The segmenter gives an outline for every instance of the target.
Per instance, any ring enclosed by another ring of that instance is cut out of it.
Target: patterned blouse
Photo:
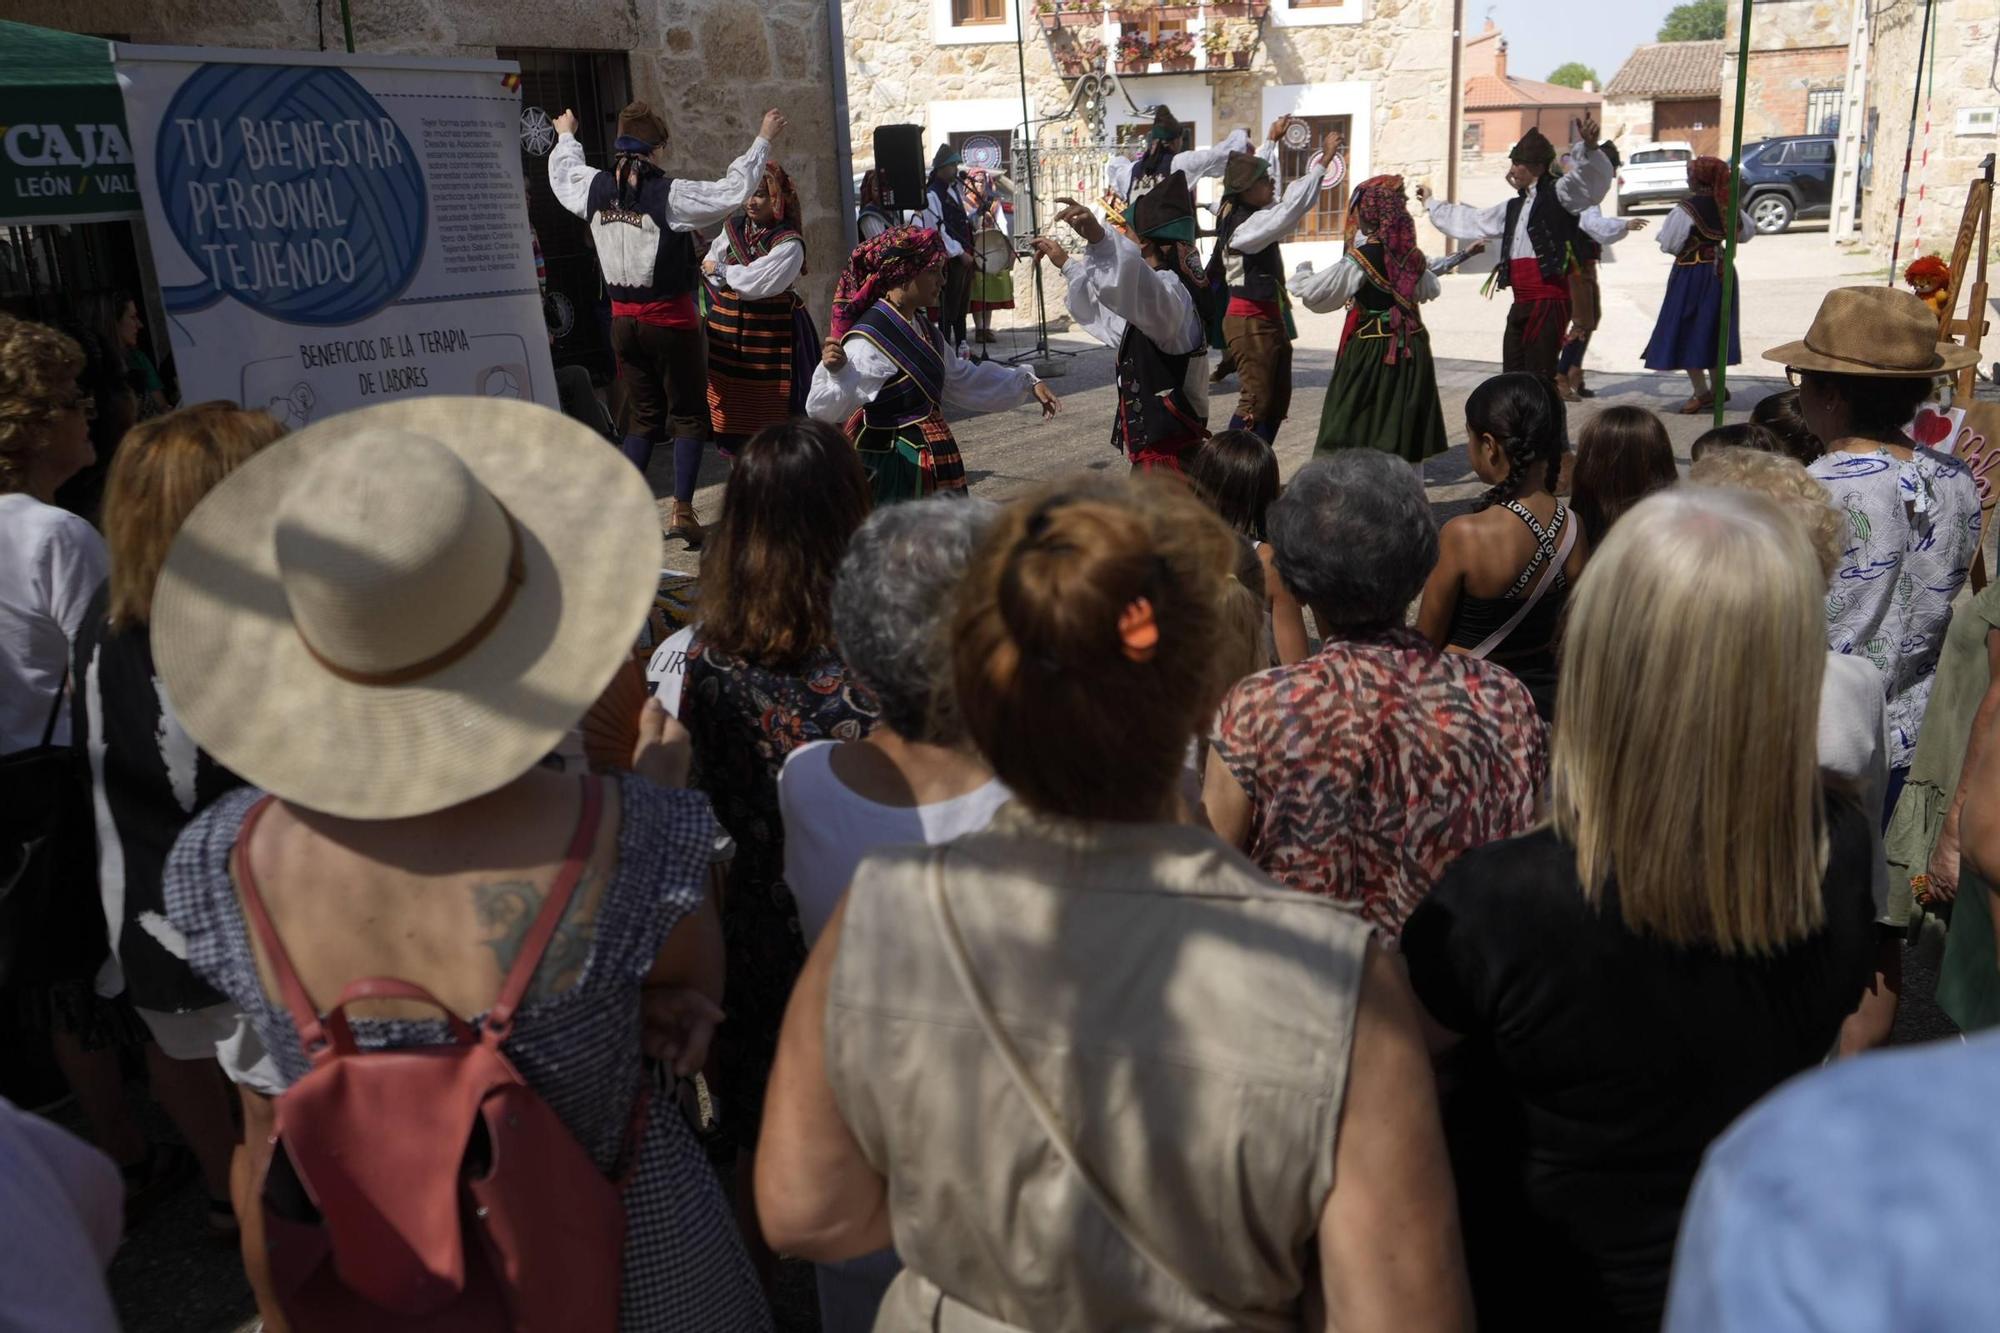
[[[1891,769],[1909,767],[1930,694],[1954,597],[1964,583],[1981,535],[1979,491],[1968,468],[1949,456],[1919,447],[1906,462],[1881,449],[1871,453],[1829,452],[1807,470],[1824,485],[1847,523],[1847,544],[1826,603],[1830,650],[1864,656],[1879,669],[1887,684]]]
[[[1437,652],[1422,635],[1400,628],[1364,638],[1332,640],[1305,662],[1249,676],[1224,698],[1211,739],[1215,751],[1252,801],[1254,836],[1249,855],[1273,878],[1292,888],[1348,903],[1372,924],[1394,936],[1447,864],[1467,850],[1524,832],[1534,823],[1547,764],[1545,730],[1527,689],[1506,669],[1465,655]]]
[[[754,1147],[761,1118],[762,1101],[786,1004],[807,952],[795,902],[783,879],[784,836],[776,779],[791,751],[813,740],[861,740],[875,727],[880,707],[832,650],[822,650],[796,669],[781,671],[713,650],[698,635],[687,651],[680,717],[692,735],[694,762],[690,785],[708,794],[718,820],[737,845],[720,907],[727,963],[724,1008],[729,1020],[717,1031],[715,1061],[725,1129],[743,1148]]]

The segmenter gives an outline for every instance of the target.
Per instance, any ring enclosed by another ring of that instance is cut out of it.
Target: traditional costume
[[[1679,203],[1660,227],[1659,248],[1675,257],[1655,329],[1642,358],[1648,369],[1700,372],[1715,364],[1722,304],[1723,262],[1727,236],[1722,220],[1730,202],[1731,172],[1728,164],[1714,157],[1699,157],[1688,164],[1689,183],[1697,192]],[[1739,364],[1741,357],[1738,329],[1740,302],[1730,305],[1727,364]],[[1748,214],[1738,214],[1738,243],[1749,242],[1756,229]],[[1705,407],[1702,382],[1697,380],[1691,409]]]
[[[1156,108],[1144,152],[1137,158],[1114,154],[1107,163],[1107,184],[1111,198],[1125,206],[1118,211],[1121,222],[1127,209],[1174,172],[1183,176],[1191,187],[1200,180],[1222,175],[1232,154],[1249,152],[1248,132],[1239,129],[1213,148],[1181,151],[1177,148],[1184,136],[1184,126],[1163,106]]]
[[[883,197],[879,169],[870,169],[863,175],[859,189],[857,212],[857,233],[860,241],[866,242],[899,224]]]
[[[1322,180],[1321,159],[1316,155],[1309,170],[1290,186],[1276,203],[1255,210],[1242,203],[1245,192],[1271,176],[1278,144],[1269,141],[1259,155],[1233,153],[1228,157],[1214,250],[1207,271],[1211,287],[1227,287],[1227,302],[1220,328],[1239,377],[1240,397],[1229,428],[1251,429],[1271,443],[1288,413],[1292,390],[1292,332],[1285,304],[1285,278],[1280,243],[1316,204]]]
[[[712,426],[720,448],[728,452],[764,428],[803,413],[810,372],[820,353],[816,325],[792,285],[807,271],[798,196],[785,170],[774,163],[765,168],[766,188],[777,213],[770,223],[754,223],[746,217],[731,218],[707,255],[713,267],[706,325],[709,353],[708,403]]]
[[[1429,265],[1417,245],[1401,176],[1377,176],[1356,186],[1348,214],[1355,232],[1340,263],[1323,273],[1303,271],[1292,278],[1290,289],[1309,310],[1324,313],[1347,307],[1335,372],[1324,402],[1315,454],[1351,447],[1372,447],[1401,456],[1415,465],[1447,448],[1429,338],[1418,307],[1442,292],[1436,271],[1454,262],[1450,257]]]
[[[1112,441],[1137,470],[1181,470],[1181,458],[1209,435],[1206,328],[1210,287],[1193,260],[1197,232],[1193,201],[1186,178],[1175,174],[1142,196],[1128,215],[1133,232],[1157,248],[1159,267],[1149,264],[1138,243],[1113,230],[1064,265],[1068,309],[1079,325],[1117,352],[1118,403]]]
[[[743,206],[762,177],[770,145],[760,136],[718,182],[672,179],[651,161],[652,152],[667,138],[667,125],[646,103],[633,101],[620,114],[611,172],[587,166],[580,142],[562,133],[548,160],[549,182],[558,201],[588,223],[612,305],[611,342],[626,400],[622,450],[643,471],[671,422],[675,459],[674,514],[668,536],[681,536],[692,550],[701,544],[701,529],[692,504],[704,443],[710,433],[707,354],[703,326],[696,302],[700,261],[693,232],[718,225]]]
[[[974,273],[970,293],[970,310],[974,318],[974,339],[983,345],[996,341],[991,329],[993,311],[1014,309],[1013,245],[1010,238],[1006,201],[1013,197],[1013,181],[998,173],[976,170],[969,173],[964,193],[973,228]]]
[[[968,342],[967,315],[969,311],[973,271],[970,259],[973,231],[960,180],[962,158],[957,148],[947,143],[940,145],[934,157],[928,189],[926,210],[918,216],[917,225],[937,230],[943,240],[947,257],[944,287],[934,317],[952,348],[963,348]]]
[[[960,358],[924,313],[906,316],[885,299],[887,292],[946,262],[945,243],[934,229],[896,228],[857,248],[837,282],[831,336],[839,340],[847,362],[837,371],[820,364],[814,373],[806,409],[814,419],[844,425],[861,458],[878,505],[940,492],[962,492],[966,485],[963,463],[943,411],[946,406],[978,412],[1005,410],[1030,400],[1039,381],[1028,369]]]
[[[1592,336],[1601,322],[1600,264],[1608,258],[1606,248],[1627,236],[1632,223],[1626,219],[1605,217],[1596,205],[1579,214],[1579,233],[1575,249],[1576,262],[1570,274],[1571,312],[1570,327],[1558,355],[1558,386],[1566,402],[1595,395],[1583,386],[1583,360]],[[1609,145],[1604,145],[1615,166],[1617,160]]]
[[[1605,154],[1579,141],[1572,149],[1573,170],[1558,177],[1549,173],[1556,155],[1553,143],[1532,127],[1510,152],[1510,161],[1535,171],[1537,180],[1513,199],[1484,209],[1447,201],[1432,201],[1428,210],[1433,225],[1446,236],[1469,242],[1500,237],[1501,247],[1494,283],[1514,293],[1503,345],[1503,370],[1535,373],[1554,384],[1562,341],[1573,314],[1569,278],[1576,261],[1576,242],[1582,234],[1578,216],[1602,200],[1614,178]]]

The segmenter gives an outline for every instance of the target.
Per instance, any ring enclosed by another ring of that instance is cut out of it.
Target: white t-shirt
[[[818,741],[801,746],[788,756],[778,778],[778,799],[785,832],[784,876],[795,898],[807,944],[812,944],[851,883],[861,858],[884,846],[941,844],[985,828],[1012,794],[997,778],[957,798],[920,806],[886,806],[857,795],[831,771],[830,757],[836,741]]]
[[[58,691],[63,687],[73,642],[93,596],[108,576],[108,558],[102,538],[85,520],[24,493],[0,494],[0,754],[39,746]],[[62,703],[52,743],[66,744],[70,737],[68,701]]]
[[[678,718],[685,674],[687,653],[694,639],[695,626],[691,624],[675,632],[655,649],[648,663],[646,677],[655,697],[659,699],[669,715]]]

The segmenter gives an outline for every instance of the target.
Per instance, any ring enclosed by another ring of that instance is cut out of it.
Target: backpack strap
[[[523,941],[522,949],[504,980],[501,990],[485,1021],[485,1039],[496,1045],[504,1042],[511,1029],[514,1014],[578,886],[596,842],[602,804],[602,780],[594,774],[584,777],[581,807],[576,828],[564,862],[534,922]]]

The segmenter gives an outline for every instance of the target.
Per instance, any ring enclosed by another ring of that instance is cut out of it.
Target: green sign
[[[140,205],[122,99],[109,59],[108,42],[9,22],[0,27],[0,174],[0,223],[104,220],[138,216]]]

